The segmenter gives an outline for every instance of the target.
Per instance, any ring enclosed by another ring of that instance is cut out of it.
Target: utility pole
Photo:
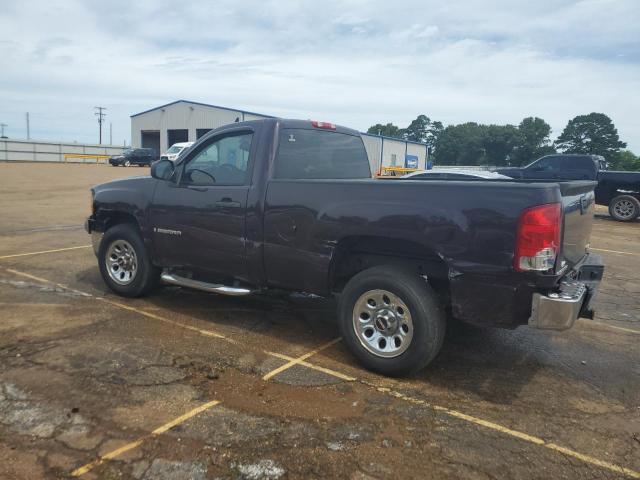
[[[103,143],[102,142],[102,124],[104,120],[103,120],[106,115],[106,113],[104,113],[105,107],[95,106],[97,107],[94,107],[96,111],[94,114],[98,117],[99,131],[99,144]]]
[[[0,123],[0,138],[5,138],[4,132],[4,128],[8,126],[8,125],[4,123]]]
[[[111,145],[113,144],[112,139],[112,122],[110,122],[109,127],[109,145]]]
[[[29,112],[26,112],[26,122],[27,140],[31,139],[30,138],[30,125]]]

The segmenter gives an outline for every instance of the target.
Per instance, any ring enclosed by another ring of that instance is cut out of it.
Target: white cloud
[[[636,0],[615,0],[513,2],[496,0],[447,2],[324,1],[175,2],[141,1],[88,2],[60,1],[13,2],[0,13],[0,121],[8,123],[10,136],[24,136],[24,111],[32,112],[32,136],[95,141],[97,129],[92,107],[106,105],[116,143],[129,138],[129,114],[180,98],[293,117],[327,119],[360,129],[381,121],[406,125],[421,112],[447,123],[470,121],[490,123],[516,123],[529,114],[547,119],[557,135],[572,116],[597,110],[611,116],[628,145],[640,154],[640,122],[636,121],[640,105],[640,38],[637,34],[640,13]]]

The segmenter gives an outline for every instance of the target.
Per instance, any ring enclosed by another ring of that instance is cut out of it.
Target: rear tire
[[[99,247],[98,256],[99,267],[102,278],[109,288],[119,295],[127,297],[137,297],[145,295],[157,285],[160,275],[160,269],[152,264],[150,257],[136,226],[128,223],[117,225],[107,230],[102,239]]]
[[[445,313],[434,290],[416,272],[394,266],[383,265],[370,268],[355,275],[346,285],[339,300],[338,311],[338,320],[343,339],[356,358],[368,369],[390,376],[402,376],[421,370],[433,360],[441,349],[446,328]]]
[[[619,195],[611,200],[609,207],[609,214],[616,220],[624,222],[629,222],[634,220],[640,216],[640,201],[636,198],[630,195]]]

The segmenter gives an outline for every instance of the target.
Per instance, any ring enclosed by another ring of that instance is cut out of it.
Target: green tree
[[[628,150],[623,150],[615,157],[611,163],[611,167],[616,170],[635,171],[640,171],[640,157],[637,156],[632,152]]]
[[[537,117],[527,117],[518,124],[519,142],[510,156],[510,164],[516,166],[524,165],[544,155],[556,152],[550,141],[551,126],[542,119]]]
[[[593,112],[587,115],[583,115],[577,116],[570,120],[560,136],[556,141],[556,147],[564,153],[572,153],[595,154],[604,156],[607,161],[614,162],[616,159],[621,148],[626,148],[626,143],[619,140],[618,132],[610,118],[605,114]]]
[[[370,127],[367,131],[367,133],[376,135],[380,135],[397,138],[403,138],[404,134],[404,130],[395,125],[391,123],[387,123],[386,125],[381,124],[377,124]]]
[[[518,128],[512,125],[484,125],[471,122],[446,127],[439,136],[436,145],[436,163],[443,165],[491,165],[500,166],[507,165],[514,148],[520,144],[520,134]]]
[[[512,125],[489,125],[484,127],[482,134],[483,136],[482,143],[484,150],[483,154],[479,161],[480,164],[497,166],[507,166],[514,149],[520,144],[521,138],[518,128]]]
[[[462,124],[446,126],[438,137],[435,147],[435,155],[436,163],[440,165],[478,165],[485,154],[485,149],[484,142],[485,138],[486,126],[471,122]]]
[[[432,121],[428,116],[421,114],[414,120],[410,124],[404,131],[404,138],[407,140],[423,143],[428,145],[430,152],[434,152],[438,137],[444,128],[442,123],[438,121]]]
[[[429,127],[432,121],[425,115],[421,114],[414,120],[410,124],[404,131],[404,137],[408,140],[422,143],[426,143]]]

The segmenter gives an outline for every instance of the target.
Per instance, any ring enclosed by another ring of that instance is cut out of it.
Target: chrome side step
[[[219,284],[213,284],[178,276],[172,273],[166,272],[161,273],[161,280],[168,284],[186,287],[204,291],[212,293],[216,293],[231,296],[244,296],[252,293],[253,291],[249,289],[236,287],[231,287]]]

